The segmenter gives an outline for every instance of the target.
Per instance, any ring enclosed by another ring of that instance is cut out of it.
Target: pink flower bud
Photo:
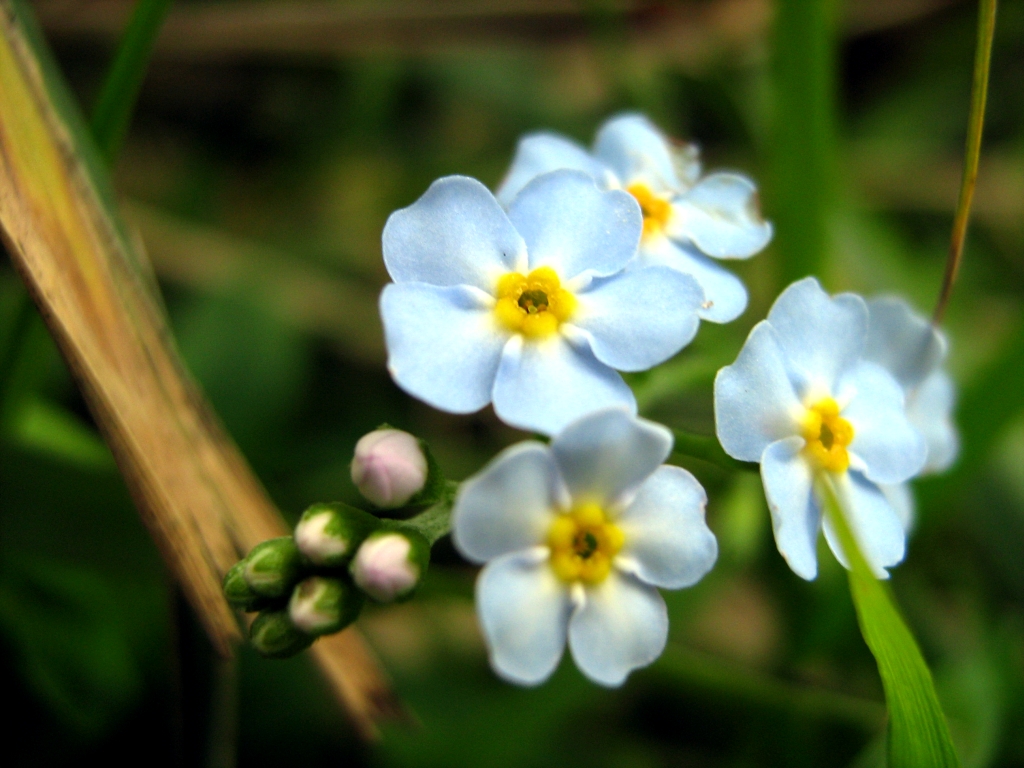
[[[361,438],[356,445],[354,458],[351,467],[352,480],[364,497],[380,508],[397,508],[405,504],[424,487],[427,477],[427,462],[417,439],[409,433],[394,429],[383,429],[369,433]]]
[[[394,532],[373,534],[361,545],[350,567],[353,580],[362,591],[378,602],[389,602],[409,595],[417,585],[425,569],[426,559],[429,555],[429,547],[424,540],[421,547],[415,547],[409,536]]]

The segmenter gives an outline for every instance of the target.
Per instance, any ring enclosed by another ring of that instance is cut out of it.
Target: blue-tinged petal
[[[808,277],[794,283],[785,289],[772,306],[767,319],[776,331],[790,370],[799,378],[803,396],[808,391],[825,395],[833,394],[838,378],[852,368],[862,355],[866,338],[868,319],[867,307],[862,298],[853,294],[841,294],[830,298],[814,277]]]
[[[571,169],[581,171],[593,177],[602,187],[606,187],[611,173],[603,164],[577,143],[557,134],[549,133],[534,133],[520,139],[511,167],[496,193],[496,197],[501,205],[507,208],[515,197],[531,180],[540,175],[561,169]]]
[[[635,417],[626,407],[613,407],[594,412],[570,424],[555,437],[551,446],[560,474],[575,502],[591,501],[604,505],[614,504],[633,492],[661,465],[670,453],[673,440],[670,432],[661,425]]]
[[[736,361],[718,372],[714,386],[714,404],[717,436],[725,451],[735,458],[746,461],[760,461],[765,448],[776,441],[797,434],[796,418],[801,411],[801,405],[787,372],[785,362],[774,331],[765,320],[752,329]]]
[[[520,685],[535,685],[547,679],[557,666],[565,647],[567,626],[572,608],[568,589],[554,574],[548,563],[546,549],[539,547],[532,550],[508,554],[491,561],[482,571],[476,584],[476,601],[478,616],[486,639],[492,666],[501,677]]]
[[[877,363],[890,372],[905,390],[913,389],[941,364],[946,354],[946,341],[940,332],[925,318],[914,312],[903,299],[892,297],[880,297],[868,301],[869,317],[868,335],[864,353],[865,358]]]
[[[693,277],[663,266],[633,269],[605,278],[595,279],[587,289],[577,294],[578,306],[570,322],[588,334],[590,346],[598,360],[618,370],[631,371],[646,370],[672,357],[692,340],[699,326],[698,312],[704,301],[704,292]]]
[[[880,489],[898,517],[902,526],[907,533],[911,532],[914,526],[916,506],[910,482],[888,485],[879,485]]]
[[[555,461],[550,449],[538,442],[523,442],[506,449],[493,459],[481,472],[461,484],[452,512],[452,537],[454,545],[463,556],[472,561],[482,563],[502,555],[542,544],[545,540],[559,496],[559,481]]]
[[[661,466],[641,486],[632,502],[615,521],[624,535],[624,546],[619,556],[623,566],[633,572],[643,581],[654,586],[677,589],[694,585],[713,567],[717,557],[717,540],[705,522],[706,493],[698,481],[687,470],[674,466]]]
[[[877,483],[889,484],[902,482],[920,473],[927,456],[927,447],[924,437],[909,421],[905,408],[903,391],[891,375],[875,363],[862,362],[841,379],[838,389],[840,399],[853,396],[840,415],[853,426],[854,434],[849,451],[863,462],[862,470],[869,479]]]
[[[816,543],[821,524],[820,509],[814,497],[812,471],[802,453],[805,443],[801,437],[791,437],[771,444],[765,451],[761,461],[761,475],[771,516],[777,548],[793,571],[804,579],[813,580],[817,573]]]
[[[849,525],[865,559],[876,577],[884,579],[889,577],[886,568],[894,566],[903,560],[905,554],[906,532],[898,514],[877,485],[856,471],[850,471],[837,478],[837,489],[843,502]],[[836,557],[845,567],[849,568],[849,561],[843,550],[831,519],[826,515],[823,528],[829,545]]]
[[[597,360],[589,349],[572,345],[560,336],[538,341],[523,342],[522,336],[512,338],[502,355],[493,390],[494,409],[499,418],[513,426],[550,435],[559,432],[569,423],[595,410],[615,405],[626,406],[632,413],[636,413],[636,402],[631,390],[616,372]]]
[[[638,182],[646,183],[656,190],[678,190],[681,184],[677,174],[671,146],[665,135],[644,116],[639,114],[629,113],[610,118],[599,130],[595,140],[594,155],[614,170],[623,186]]]
[[[464,286],[440,287],[423,283],[397,283],[387,285],[381,295],[380,306],[388,352],[388,369],[398,385],[410,394],[439,409],[457,413],[469,413],[483,408],[490,400],[502,350],[509,335],[496,326],[489,304],[492,300],[477,289]]]
[[[605,277],[621,270],[636,254],[642,229],[643,219],[639,206],[632,196],[620,190],[601,191],[592,177],[579,171],[561,170],[538,177],[529,183],[511,203],[508,216],[526,243],[530,270],[544,265],[553,268],[564,282],[586,272]]]
[[[647,238],[641,244],[638,260],[634,263],[637,267],[661,264],[693,276],[701,286],[705,296],[705,302],[698,313],[703,320],[718,323],[730,322],[740,316],[747,307],[748,295],[745,287],[738,277],[699,251],[691,244],[674,243],[664,236]]]
[[[746,259],[761,251],[772,238],[772,225],[761,217],[756,186],[747,177],[730,173],[714,173],[702,179],[691,189],[672,204],[673,213],[667,232],[670,238],[691,241],[705,254],[722,259]]]
[[[614,570],[603,582],[586,590],[584,603],[573,614],[569,624],[569,646],[577,666],[592,681],[609,687],[621,685],[632,670],[648,665],[662,653],[667,639],[668,617],[664,602],[658,590],[629,575]]]
[[[451,176],[437,180],[414,204],[391,214],[385,226],[382,239],[384,260],[389,273],[396,282],[423,282],[440,286],[471,285],[493,294],[497,280],[507,272],[520,269],[525,265],[525,244],[490,191],[477,180],[461,176]]]
[[[922,470],[924,474],[940,472],[946,470],[955,460],[959,452],[959,435],[951,417],[955,401],[955,389],[951,378],[943,370],[935,370],[908,396],[907,411],[908,420],[924,435],[927,446],[927,460]]]

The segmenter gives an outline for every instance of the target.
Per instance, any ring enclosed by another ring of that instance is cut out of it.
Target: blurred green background
[[[846,4],[741,0],[540,2],[479,0],[370,3],[224,0],[174,4],[114,174],[127,216],[140,232],[160,279],[180,350],[217,411],[279,506],[293,519],[314,500],[358,501],[347,470],[357,437],[385,421],[425,437],[450,476],[462,479],[520,436],[486,412],[452,418],[409,399],[386,374],[376,296],[385,280],[379,236],[387,214],[414,201],[437,176],[459,173],[497,185],[523,132],[549,127],[589,143],[598,124],[620,109],[642,109],[672,135],[700,144],[706,167],[739,169],[755,177],[778,236],[766,252],[736,267],[752,293],[748,312],[729,326],[704,325],[693,344],[657,373],[632,378],[646,414],[671,426],[712,434],[711,380],[789,279],[816,272],[829,290],[903,294],[927,314],[940,285],[962,160],[977,17],[976,3],[951,0],[852,0]],[[243,649],[236,670],[215,662],[195,621],[173,587],[62,361],[4,256],[0,279],[0,688],[16,706],[1,724],[6,764],[63,764],[92,758],[154,765],[587,766],[882,766],[882,695],[875,665],[858,632],[845,576],[828,553],[813,584],[794,577],[776,552],[758,478],[695,461],[687,465],[709,489],[708,519],[722,547],[717,568],[695,588],[668,594],[672,637],[664,658],[613,692],[589,684],[567,660],[548,684],[529,691],[502,684],[489,671],[471,605],[474,571],[442,543],[420,597],[408,604],[366,610],[360,622],[416,718],[414,725],[388,727],[379,745],[359,744],[308,658],[268,662]],[[980,179],[962,276],[947,317],[964,450],[950,474],[917,483],[918,524],[892,586],[930,664],[965,767],[1024,765],[1024,86],[1024,0],[1004,0],[999,11]],[[84,110],[93,104],[131,3],[48,0],[33,7]]]

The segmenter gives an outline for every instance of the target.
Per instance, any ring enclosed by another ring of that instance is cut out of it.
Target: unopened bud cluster
[[[427,570],[431,546],[422,534],[402,522],[382,519],[346,504],[314,504],[303,514],[292,535],[266,541],[255,546],[245,558],[230,569],[224,579],[224,593],[231,605],[243,611],[259,613],[250,626],[250,641],[257,651],[268,658],[286,658],[306,648],[319,636],[340,631],[356,620],[367,596],[380,603],[409,598]],[[380,429],[365,436],[358,442],[352,466],[353,481],[368,500],[380,508],[400,508],[424,489],[427,479],[427,461],[417,438],[398,430]]]

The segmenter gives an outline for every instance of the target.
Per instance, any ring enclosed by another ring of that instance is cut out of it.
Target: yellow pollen
[[[648,238],[662,233],[667,225],[671,214],[671,205],[668,200],[655,194],[648,186],[642,183],[630,184],[626,189],[639,203],[643,216],[643,238]]]
[[[852,425],[840,416],[838,404],[831,398],[824,398],[807,409],[802,419],[802,436],[806,439],[805,453],[816,467],[836,473],[845,472],[849,465],[849,455],[847,449],[854,437],[854,431]]]
[[[550,564],[556,575],[566,583],[582,582],[588,584],[600,583],[609,575],[614,557],[621,549],[624,543],[624,537],[620,528],[609,521],[603,509],[598,504],[583,504],[556,518],[549,528],[547,542],[551,552]]]
[[[539,267],[525,276],[515,272],[507,273],[499,279],[496,290],[497,300],[494,310],[496,318],[507,329],[530,338],[539,338],[553,334],[572,314],[576,307],[576,299],[571,292],[561,287],[560,281],[555,271],[549,267]]]

